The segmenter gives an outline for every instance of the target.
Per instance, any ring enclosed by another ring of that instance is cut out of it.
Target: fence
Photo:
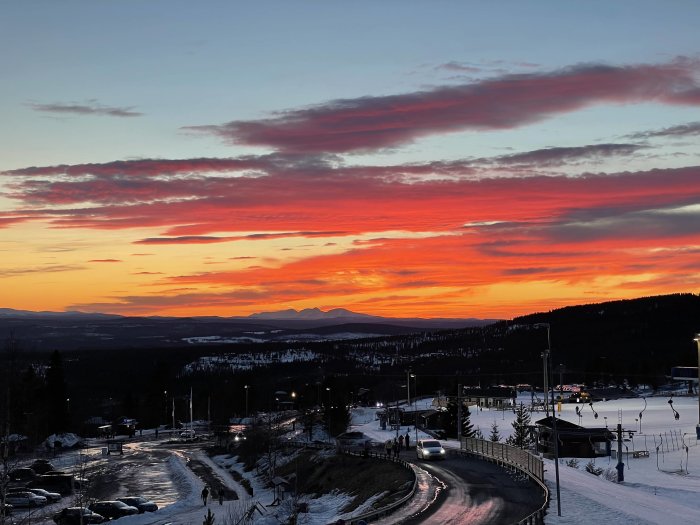
[[[495,462],[500,466],[517,469],[528,476],[541,488],[544,494],[544,505],[528,516],[517,522],[517,525],[526,525],[543,524],[549,503],[550,497],[544,478],[544,465],[542,459],[525,450],[500,443],[474,438],[462,438],[460,446],[460,453],[464,453],[477,458]]]

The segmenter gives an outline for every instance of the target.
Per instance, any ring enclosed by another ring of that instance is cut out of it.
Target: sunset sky
[[[291,308],[343,308],[382,316],[504,318],[571,305],[678,292],[700,293],[700,2],[688,1],[337,1],[50,1],[2,2],[0,24],[0,307],[30,310],[74,310],[135,315],[240,315]]]

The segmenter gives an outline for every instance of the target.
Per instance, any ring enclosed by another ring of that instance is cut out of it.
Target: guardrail
[[[476,458],[494,462],[504,467],[516,469],[530,477],[542,490],[545,498],[544,504],[537,510],[516,523],[515,525],[544,525],[544,520],[550,500],[549,490],[544,479],[544,465],[542,459],[525,450],[500,443],[474,438],[462,438],[459,452]]]

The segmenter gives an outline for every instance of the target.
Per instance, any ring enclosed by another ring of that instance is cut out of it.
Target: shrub
[[[598,467],[596,467],[595,463],[591,460],[586,464],[585,469],[588,472],[593,474],[597,476],[600,476],[603,471],[603,469]]]

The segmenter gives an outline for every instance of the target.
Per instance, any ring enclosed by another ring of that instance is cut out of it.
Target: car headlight
[[[440,454],[445,454],[445,450],[443,449],[441,449],[440,452]]]

